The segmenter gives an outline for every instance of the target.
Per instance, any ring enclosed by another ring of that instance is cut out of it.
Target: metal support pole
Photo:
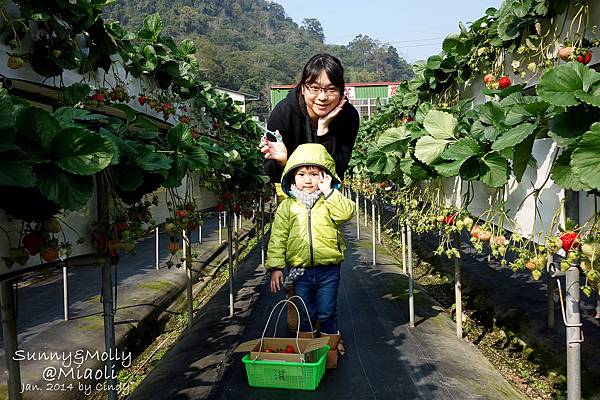
[[[114,326],[113,297],[112,264],[106,263],[102,268],[102,290],[105,343],[105,351],[110,354],[116,354],[116,346]],[[108,386],[106,392],[108,400],[117,400],[116,381],[116,369],[115,360],[109,356],[105,362],[105,366],[109,372],[107,375],[107,382]]]
[[[233,245],[232,234],[232,228],[233,222],[232,213],[228,211],[227,216],[227,220],[228,252],[228,260],[229,282],[229,316],[233,318],[234,312],[234,305],[233,282],[233,258],[232,249]]]
[[[455,288],[456,320],[456,331],[457,337],[462,339],[463,335],[462,322],[462,298],[461,275],[461,267],[459,258],[455,257],[454,261],[455,277]],[[454,245],[460,252],[461,244],[460,232],[454,232]]]
[[[360,212],[359,199],[359,195],[360,194],[356,193],[356,222],[357,230],[356,234],[357,236],[357,240],[360,240]]]
[[[581,396],[581,344],[582,340],[581,329],[581,323],[579,303],[580,297],[579,267],[579,262],[571,265],[565,275],[566,289],[565,309],[566,319],[567,369],[567,400],[580,400]],[[565,218],[569,218],[579,225],[579,193],[574,191],[565,190]]]
[[[376,265],[376,227],[375,220],[376,222],[375,213],[375,205],[374,198],[372,195],[371,199],[371,203],[372,225],[372,265]]]
[[[191,331],[192,324],[193,318],[193,291],[192,272],[190,263],[188,261],[190,246],[189,248],[190,241],[186,230],[183,230],[183,266],[186,273],[187,283],[186,281],[188,312],[188,331]]]
[[[555,324],[555,311],[554,294],[555,290],[554,283],[554,279],[550,272],[550,268],[552,264],[552,256],[550,255],[548,256],[547,265],[546,283],[547,289],[547,328],[554,328]]]
[[[368,220],[368,213],[367,204],[367,200],[366,196],[363,197],[364,215],[364,222],[365,226],[367,226]]]
[[[408,255],[408,266],[409,288],[409,327],[414,327],[415,325],[414,297],[414,284],[413,279],[412,256],[412,233],[411,229],[409,225],[407,225],[407,233]]]
[[[235,213],[233,213],[233,225],[236,233],[238,231],[238,227],[237,214]]]
[[[265,262],[265,244],[264,225],[265,227],[264,218],[264,203],[262,197],[261,197],[259,201],[260,203],[260,217],[261,239],[261,264],[264,268]]]
[[[69,320],[69,300],[68,279],[68,267],[63,265],[63,302],[64,316],[64,320],[67,321]]]
[[[218,228],[219,244],[223,243],[222,242],[222,214],[224,213],[220,212],[222,213],[218,213]]]
[[[109,354],[116,354],[116,346],[114,322],[113,287],[112,277],[113,275],[113,264],[118,263],[118,256],[114,257],[110,256],[101,268],[102,280],[102,292],[103,316],[105,343],[105,351]],[[109,200],[108,197],[108,185],[103,176],[98,175],[96,180],[98,201],[97,202],[98,224],[108,223],[107,219],[109,214],[108,209]],[[105,363],[107,383],[106,395],[108,400],[117,400],[116,370],[115,359],[112,357],[107,357]]]
[[[566,310],[567,330],[566,338],[567,344],[567,400],[581,400],[581,372],[580,368],[581,358],[580,349],[582,340],[579,304],[580,296],[579,270],[578,265],[574,264],[566,273],[566,302],[565,306]]]
[[[406,225],[402,224],[401,229],[401,233],[402,253],[402,257],[403,273],[407,275],[407,254],[406,247],[407,243],[406,238],[407,232]]]
[[[19,361],[14,359],[14,355],[18,349],[18,345],[16,323],[16,308],[13,289],[13,281],[2,281],[0,284],[0,294],[1,314],[5,355],[5,363],[8,376],[8,395],[10,400],[18,400],[22,399],[21,390],[21,378]]]
[[[198,234],[199,236],[198,243],[202,243],[202,225],[203,221],[202,220],[198,228]]]
[[[377,203],[377,217],[378,237],[378,243],[380,244],[382,243],[381,238],[381,202],[378,198]]]
[[[155,266],[156,270],[159,270],[160,262],[159,240],[159,229],[157,226],[155,229]]]

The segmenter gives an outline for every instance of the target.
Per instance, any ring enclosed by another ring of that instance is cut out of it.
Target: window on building
[[[387,104],[388,100],[387,98],[367,98],[365,99],[351,99],[350,102],[354,105],[358,112],[361,119],[370,120],[371,116],[376,112],[377,107],[379,104],[383,105]]]

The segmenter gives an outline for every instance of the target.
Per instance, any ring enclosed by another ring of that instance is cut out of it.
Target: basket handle
[[[275,329],[280,316],[283,309],[284,309],[283,305],[288,303],[292,305],[296,311],[298,318],[298,322],[296,336],[296,347],[301,355],[301,362],[305,362],[304,361],[303,353],[300,353],[299,340],[300,318],[300,313],[296,304],[290,300],[295,297],[299,298],[302,302],[307,313],[309,321],[311,328],[311,333],[313,330],[312,323],[310,320],[310,315],[308,314],[308,310],[302,298],[296,295],[291,297],[288,299],[284,299],[280,301],[273,307],[265,325],[261,338],[258,353],[254,360],[258,359],[262,351],[264,340],[265,335],[274,311],[281,305],[281,308],[276,322]]]
[[[303,299],[303,298],[298,295],[293,295],[295,296],[290,296],[287,300],[291,302],[292,299],[296,298],[300,300],[302,304],[308,318],[311,330],[311,334],[313,339],[314,337],[314,330],[308,309]],[[274,330],[273,336],[275,336],[278,323],[282,313],[283,312],[285,308],[281,307],[276,320]],[[297,330],[296,334],[298,338],[299,335],[300,329],[300,318],[298,318]]]

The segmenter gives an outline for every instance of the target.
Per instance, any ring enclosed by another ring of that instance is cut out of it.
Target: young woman
[[[334,160],[337,173],[342,180],[347,168],[355,142],[359,126],[359,114],[344,96],[345,85],[342,65],[338,59],[328,54],[317,54],[310,59],[304,67],[301,79],[296,88],[290,91],[286,98],[277,104],[272,112],[266,127],[270,130],[278,132],[284,141],[270,142],[260,148],[266,159],[264,164],[266,172],[274,183],[279,182],[289,155],[302,143],[321,143]]]

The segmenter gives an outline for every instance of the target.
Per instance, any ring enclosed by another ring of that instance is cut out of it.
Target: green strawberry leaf
[[[65,171],[51,164],[44,164],[36,166],[34,170],[37,177],[37,187],[42,194],[47,198],[67,210],[76,211],[84,207],[92,196],[94,184],[94,180],[92,176],[75,175]]]
[[[530,135],[524,140],[522,142],[515,146],[514,150],[513,161],[513,172],[515,176],[517,181],[520,182],[525,172],[527,167],[532,160],[535,161],[535,159],[532,154],[532,150],[535,140],[535,135]]]
[[[508,160],[495,152],[490,152],[484,156],[481,160],[482,161],[480,175],[480,181],[490,187],[502,187],[508,182],[509,170]]]
[[[579,105],[569,108],[569,112],[564,112],[557,115],[549,121],[549,130],[548,134],[560,147],[568,147],[576,143],[584,133],[588,131],[593,123],[600,120],[600,109],[590,109],[584,105]]]
[[[51,148],[59,166],[65,170],[74,174],[81,175],[91,175],[96,173],[107,167],[111,162],[115,152],[112,142],[107,138],[97,133],[81,128],[67,128],[60,131],[54,138],[51,144]]]
[[[0,186],[11,186],[30,187],[34,187],[36,182],[32,166],[25,161],[9,160],[0,160]]]
[[[596,85],[596,87],[589,93],[579,90],[575,93],[576,97],[586,104],[596,107],[600,107],[600,85]]]
[[[562,152],[553,164],[551,171],[551,178],[557,185],[565,189],[574,191],[589,190],[581,181],[572,169],[571,164],[572,151],[568,149]]]
[[[410,139],[410,135],[404,126],[388,129],[380,135],[377,141],[377,146],[380,151],[384,152],[399,151],[399,150],[406,151],[406,141]]]
[[[396,167],[397,163],[397,158],[393,156],[389,156],[385,153],[381,151],[376,151],[371,153],[370,152],[366,162],[367,167],[371,172],[377,175],[388,175],[392,173]]]
[[[430,136],[423,136],[418,140],[416,144],[414,153],[416,158],[425,164],[429,164],[438,159],[444,151],[446,147],[450,142],[449,140],[441,139],[437,139]]]
[[[524,123],[511,129],[504,133],[497,139],[492,143],[492,149],[498,151],[508,148],[513,147],[525,140],[528,136],[532,135],[537,127],[537,123]]]
[[[466,160],[467,159],[461,160],[460,159],[451,162],[433,165],[434,169],[441,175],[445,177],[453,177],[458,175],[461,167]]]
[[[171,160],[163,153],[157,153],[152,146],[141,146],[143,147],[138,147],[138,151],[135,157],[136,164],[146,171],[153,171],[168,170],[171,164]]]
[[[577,94],[582,95],[586,95],[580,91],[586,92],[596,82],[600,81],[600,74],[577,62],[572,62],[557,66],[547,71],[541,78],[538,84],[537,89],[538,95],[545,101],[551,104],[559,106],[573,106],[579,103]]]
[[[436,110],[431,110],[425,117],[423,124],[429,135],[436,139],[450,139],[455,137],[455,132],[458,125],[458,120],[451,114]]]
[[[578,146],[573,152],[571,159],[571,165],[574,172],[584,184],[595,190],[600,190],[600,121],[592,125],[589,131],[584,134]]]
[[[443,153],[442,158],[446,160],[454,160],[452,161],[460,160],[464,161],[471,156],[479,154],[482,150],[480,145],[478,141],[470,137],[466,137],[460,139],[453,143],[449,145]]]

